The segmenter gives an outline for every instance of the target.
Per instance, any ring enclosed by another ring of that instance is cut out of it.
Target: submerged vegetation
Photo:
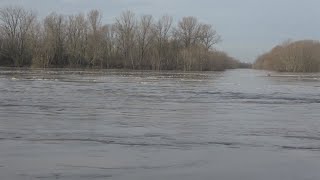
[[[300,41],[293,42],[287,41],[282,44],[275,47],[269,52],[264,54],[257,58],[256,62],[254,63],[253,67],[257,69],[262,69],[278,71],[283,72],[320,72],[320,42],[311,40],[304,40]]]
[[[195,17],[184,17],[175,24],[172,17],[166,16],[156,19],[149,15],[145,15],[138,17],[131,11],[125,11],[118,17],[114,19],[114,23],[110,24],[102,24],[102,13],[96,10],[92,10],[88,14],[64,15],[53,13],[41,20],[37,18],[34,12],[18,7],[7,7],[0,10],[0,66],[26,67],[30,66],[43,68],[52,67],[81,67],[104,68],[119,68],[153,70],[182,70],[187,71],[222,70],[232,68],[245,67],[249,66],[239,62],[224,52],[220,51],[214,49],[214,45],[221,41],[220,37],[211,25],[199,22]]]

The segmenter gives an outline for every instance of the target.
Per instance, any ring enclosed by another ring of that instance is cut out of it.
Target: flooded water
[[[320,180],[320,74],[278,74],[252,70],[232,70],[224,72],[202,72],[198,73],[101,71],[41,70],[12,70],[0,69],[0,179],[21,180],[41,179],[86,180],[106,179],[119,180],[213,180]]]

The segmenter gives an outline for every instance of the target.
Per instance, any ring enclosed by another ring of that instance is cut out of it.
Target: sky
[[[269,50],[274,46],[289,39],[293,40],[308,39],[320,40],[320,23],[319,19],[320,15],[320,0],[220,0],[0,0],[0,7],[16,5],[36,11],[39,17],[44,17],[52,12],[62,13],[67,15],[82,12],[87,12],[93,9],[99,9],[103,14],[103,19],[104,23],[112,23],[115,17],[119,16],[124,10],[131,10],[137,15],[141,15],[150,14],[156,17],[160,17],[165,14],[173,16],[176,23],[181,17],[188,16],[192,16],[196,17],[202,22],[207,23],[212,25],[222,37],[222,42],[216,46],[217,49],[225,51],[232,56],[244,62],[253,62],[257,56]]]

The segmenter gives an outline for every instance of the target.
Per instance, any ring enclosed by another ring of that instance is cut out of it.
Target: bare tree
[[[46,17],[44,21],[45,37],[45,43],[44,47],[46,52],[46,58],[48,62],[48,66],[63,66],[67,64],[67,62],[65,59],[65,49],[66,31],[65,29],[66,25],[64,16],[56,14],[57,13],[52,13],[52,14]]]
[[[88,54],[88,59],[90,59],[90,65],[95,66],[98,64],[99,64],[101,68],[103,66],[102,53],[103,50],[101,46],[102,30],[102,23],[101,21],[102,17],[102,13],[97,10],[93,10],[88,13],[88,19],[90,26],[90,30],[88,38],[88,49],[89,47]]]
[[[122,13],[120,17],[116,18],[115,29],[117,33],[117,36],[118,46],[120,49],[124,62],[124,66],[127,67],[126,61],[129,61],[131,64],[131,68],[134,69],[136,68],[136,63],[133,56],[135,43],[136,29],[136,20],[135,15],[134,13],[130,11],[125,11],[127,12]]]
[[[44,68],[48,67],[48,61],[46,58],[46,49],[44,48],[46,43],[45,42],[45,34],[44,28],[40,22],[38,22],[34,24],[31,29],[31,35],[30,42],[32,49],[32,59],[31,57],[32,65],[33,67],[37,67]]]
[[[200,27],[199,33],[200,42],[204,45],[207,50],[209,50],[213,47],[212,46],[220,42],[221,41],[221,37],[217,34],[216,29],[215,31],[212,27],[212,25],[205,24],[201,24]]]
[[[171,28],[172,26],[173,18],[169,16],[162,16],[155,25],[154,28],[156,39],[155,37],[156,45],[155,43],[156,51],[156,61],[152,63],[154,64],[152,66],[159,70],[163,65],[164,63],[165,68],[169,69],[169,58],[166,58],[166,54],[168,54],[169,48],[169,41]]]
[[[29,57],[27,43],[29,30],[36,18],[32,11],[27,11],[19,7],[8,7],[0,9],[0,25],[1,23],[0,29],[1,33],[4,37],[2,38],[6,39],[6,44],[3,48],[3,51],[0,53],[3,55],[11,61],[12,61],[15,66],[19,66],[31,63],[27,61],[28,55]]]
[[[281,71],[290,72],[312,72],[320,70],[320,60],[319,62],[320,54],[320,41],[304,40],[302,41],[298,41],[294,42],[290,41],[286,41],[280,45],[274,47],[271,51],[260,56],[256,61],[253,68]]]
[[[149,15],[144,15],[146,16],[142,16],[139,23],[137,28],[138,30],[137,34],[138,46],[138,57],[140,69],[142,69],[142,66],[144,66],[147,64],[143,64],[147,53],[149,53],[151,44],[154,38],[154,33],[152,28],[153,24],[153,17]]]
[[[193,17],[184,17],[180,22],[179,20],[178,26],[175,30],[175,35],[176,35],[178,39],[180,39],[183,44],[185,48],[189,48],[191,46],[196,44],[200,37],[200,26],[198,22],[197,18]]]
[[[36,17],[32,12],[19,8],[8,7],[0,9],[0,64],[14,66],[55,67],[87,67],[145,69],[162,70],[183,70],[187,71],[198,70],[222,70],[226,68],[233,68],[240,63],[224,53],[214,50],[213,46],[220,41],[220,37],[211,25],[200,23],[193,17],[185,17],[180,20],[175,28],[172,24],[174,20],[169,16],[164,16],[157,20],[150,15],[145,15],[137,19],[132,11],[125,11],[116,19],[114,24],[102,24],[102,13],[97,10],[92,10],[86,15],[80,14],[65,16],[60,14],[52,13],[41,21],[37,21]],[[315,70],[311,67],[318,67],[320,61],[316,61],[320,55],[315,53],[319,46],[306,42],[283,46],[268,55],[271,60],[264,60],[265,55],[259,61],[263,62],[262,68],[266,64],[270,66],[276,64],[275,57],[281,59],[278,67],[287,70],[299,71],[302,69]]]
[[[79,14],[75,16],[69,16],[67,27],[67,38],[66,47],[70,66],[76,66],[88,64],[85,60],[86,56],[87,48],[88,25],[88,23],[84,15],[83,14]]]

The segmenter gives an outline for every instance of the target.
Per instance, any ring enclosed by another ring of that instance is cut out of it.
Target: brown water
[[[223,72],[178,73],[170,72],[143,72],[47,70],[12,70],[0,69],[0,180],[58,179],[85,180],[89,179],[140,180],[213,180],[320,180],[320,74],[283,74],[273,73],[267,77],[268,72],[249,70],[234,70]]]

